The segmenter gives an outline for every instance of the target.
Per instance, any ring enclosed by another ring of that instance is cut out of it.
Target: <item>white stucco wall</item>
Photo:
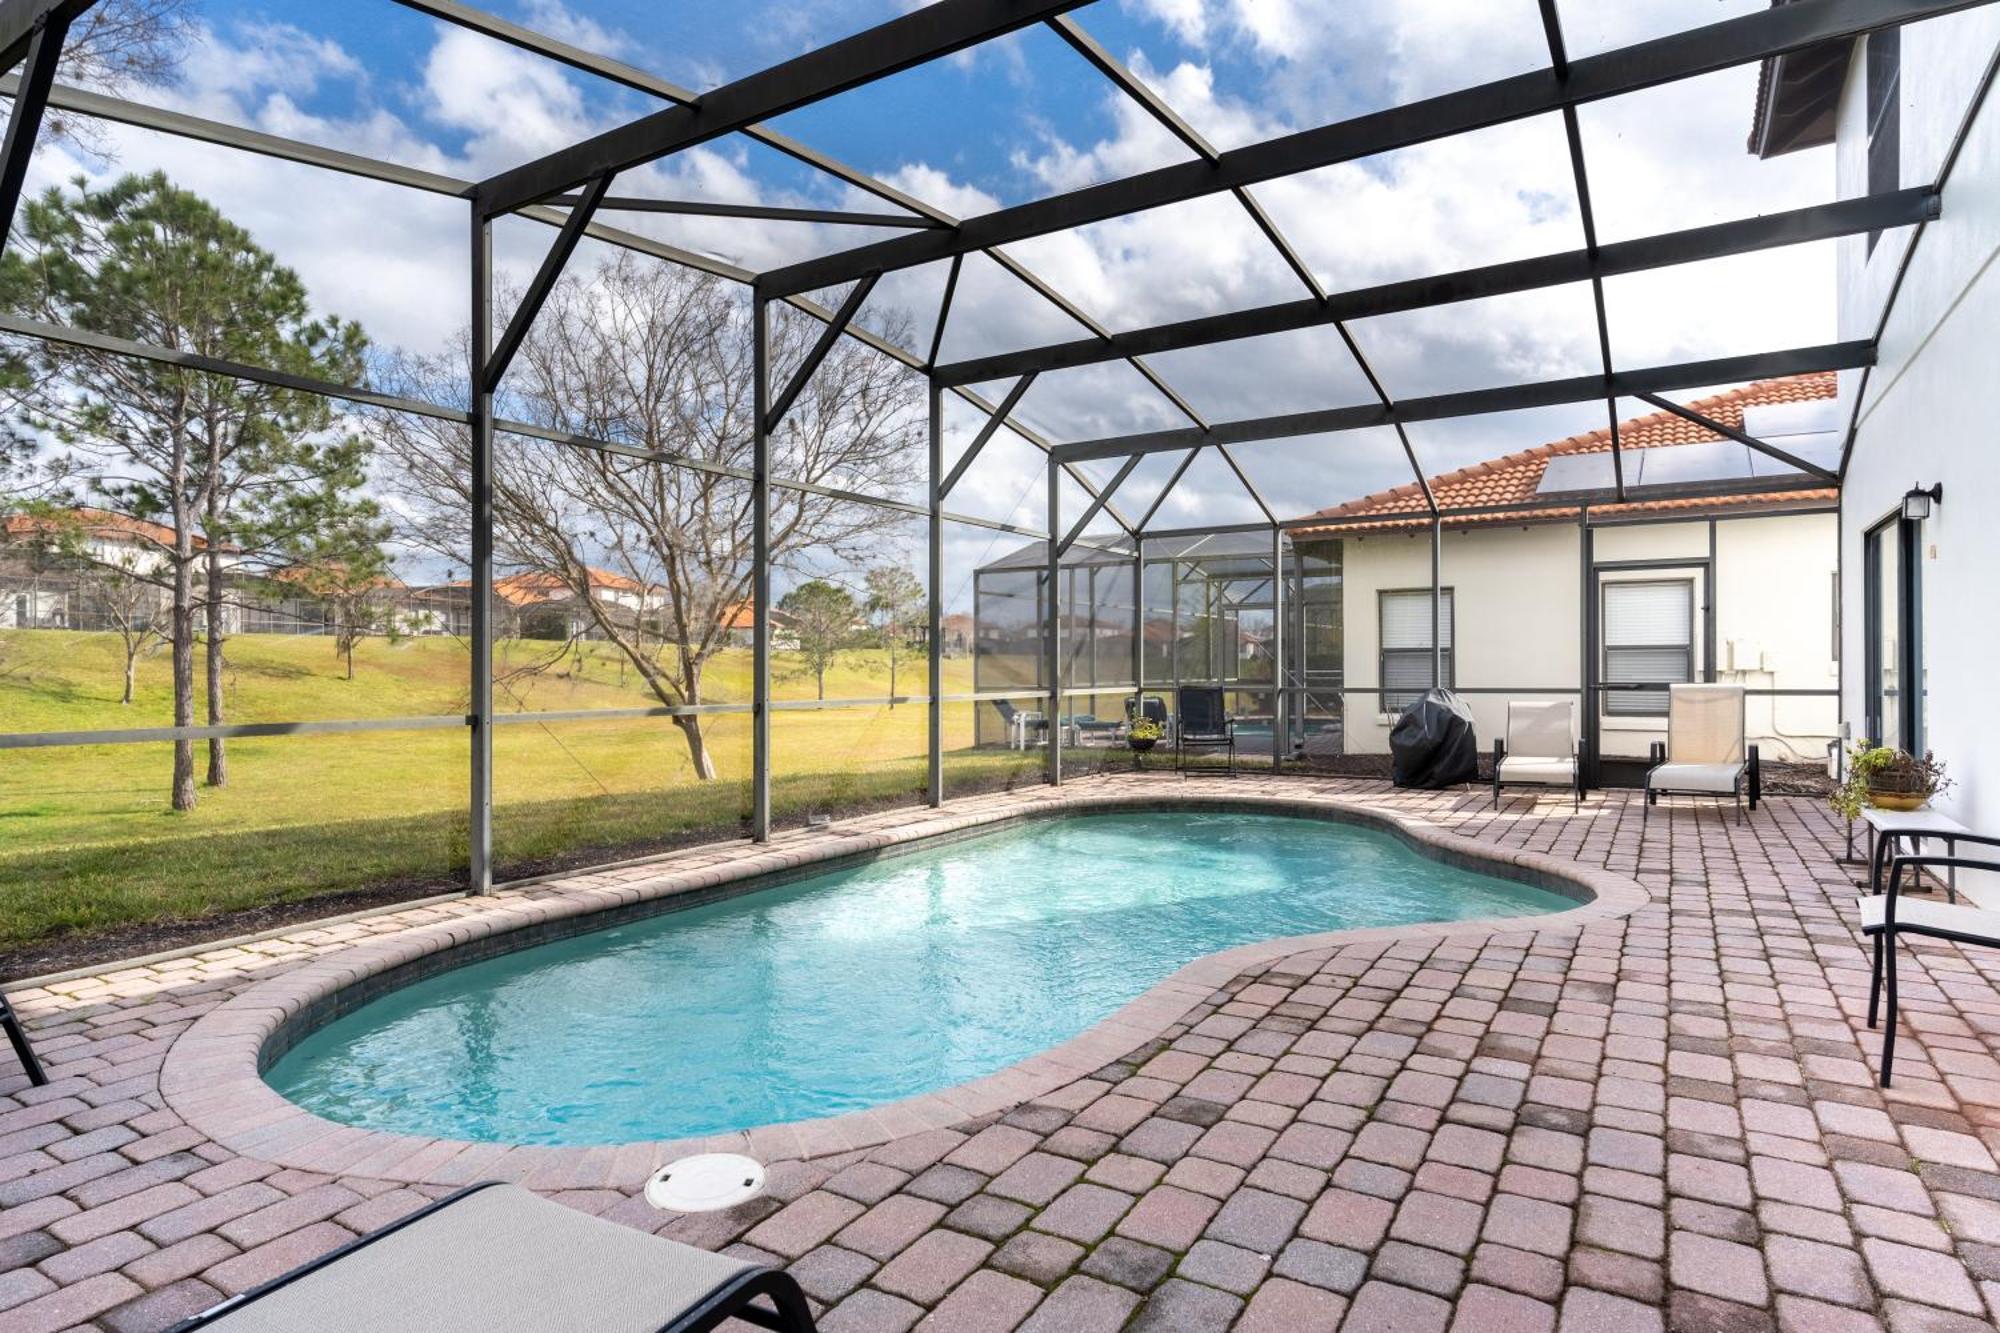
[[[1831,513],[1724,521],[1717,524],[1717,679],[1756,689],[1838,689],[1840,674],[1834,650],[1834,606],[1838,521]],[[1750,698],[1746,704],[1748,734],[1767,759],[1821,763],[1838,729],[1839,701],[1832,697],[1792,698]]]
[[[1456,683],[1462,687],[1540,685],[1576,687],[1581,669],[1578,532],[1572,526],[1446,531],[1442,559],[1442,582],[1455,590]],[[1428,531],[1414,534],[1373,534],[1343,543],[1343,581],[1345,616],[1344,677],[1349,686],[1379,684],[1379,592],[1388,589],[1429,587],[1431,548]],[[1392,719],[1381,712],[1379,696],[1350,689],[1344,694],[1344,749],[1349,753],[1386,753]],[[1506,696],[1468,694],[1484,748],[1504,730]]]
[[[1938,805],[1977,829],[2000,831],[2000,687],[1994,666],[2000,645],[2000,510],[2000,442],[1992,408],[2000,348],[2000,96],[1994,96],[1973,126],[1945,191],[1943,216],[1926,229],[1883,335],[1876,368],[1870,376],[1842,498],[1844,714],[1859,734],[1865,718],[1863,533],[1895,508],[1912,485],[1944,485],[1944,500],[1923,533],[1928,739],[1957,782]],[[1971,90],[2000,38],[2000,11],[1987,8],[1907,28],[1902,44],[1902,184],[1930,179],[1962,120]],[[1860,237],[1843,243],[1840,267],[1843,337],[1871,336],[1906,238],[1886,237],[1870,258]],[[1853,61],[1843,103],[1837,153],[1840,193],[1859,194],[1865,185],[1863,59]],[[1844,374],[1842,390],[1851,404],[1860,374]]]
[[[1554,525],[1446,532],[1441,571],[1456,600],[1457,683],[1461,688],[1543,686],[1578,688],[1582,666],[1579,534],[1574,526]],[[1832,690],[1838,678],[1833,655],[1833,583],[1837,521],[1831,514],[1787,514],[1721,520],[1716,526],[1716,678],[1757,688]],[[1345,747],[1348,753],[1385,753],[1393,720],[1380,711],[1376,695],[1359,690],[1379,683],[1379,592],[1429,585],[1429,534],[1379,534],[1345,542]],[[1821,760],[1836,726],[1833,698],[1749,701],[1749,735],[1771,759]],[[1706,560],[1709,525],[1695,522],[1597,528],[1593,553],[1598,564],[1668,559]],[[1606,718],[1605,753],[1644,756],[1648,741],[1665,733],[1660,719]],[[1504,731],[1507,694],[1468,694],[1484,749]],[[1696,672],[1705,654],[1699,607],[1706,590],[1697,587]],[[1606,571],[1605,579],[1661,577],[1658,573]]]

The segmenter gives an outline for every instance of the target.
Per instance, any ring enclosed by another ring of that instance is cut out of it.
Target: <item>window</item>
[[[1870,33],[1866,40],[1865,88],[1868,135],[1867,162],[1867,189],[1870,194],[1890,193],[1900,188],[1900,29],[1891,27]],[[1880,235],[1880,230],[1868,233],[1868,252],[1871,256]]]
[[[1384,688],[1381,705],[1383,712],[1398,714],[1417,701],[1433,683],[1432,593],[1429,588],[1380,592],[1380,683]],[[1445,588],[1437,614],[1442,636],[1442,684],[1448,687],[1455,682],[1453,643],[1454,598],[1452,589]]]
[[[1611,716],[1665,717],[1668,710],[1668,684],[1692,682],[1694,660],[1692,579],[1605,582],[1602,587],[1603,683],[1610,685],[1657,685],[1662,688],[1641,690],[1607,690],[1604,695],[1604,713]]]

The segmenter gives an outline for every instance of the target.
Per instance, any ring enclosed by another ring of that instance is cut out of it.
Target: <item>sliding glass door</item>
[[[1868,531],[1864,551],[1866,637],[1867,727],[1869,740],[1921,754],[1925,745],[1922,700],[1921,524],[1895,517]]]

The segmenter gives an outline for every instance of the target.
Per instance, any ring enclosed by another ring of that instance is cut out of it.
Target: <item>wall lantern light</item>
[[[1938,483],[1927,489],[1913,488],[1902,497],[1901,517],[1907,521],[1923,521],[1930,517],[1934,506],[1942,500],[1942,484]]]

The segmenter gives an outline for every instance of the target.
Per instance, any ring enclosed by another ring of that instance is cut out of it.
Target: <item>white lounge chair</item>
[[[1746,744],[1745,693],[1743,686],[1718,684],[1677,684],[1669,686],[1668,739],[1652,744],[1652,765],[1647,774],[1644,819],[1661,794],[1706,795],[1735,798],[1738,821],[1743,819],[1743,799],[1747,788],[1749,808],[1754,812],[1762,794],[1758,747]]]
[[[704,1333],[734,1319],[782,1333],[813,1333],[814,1323],[800,1287],[783,1271],[683,1245],[554,1203],[512,1184],[486,1184],[463,1190],[174,1326],[172,1333],[214,1329],[222,1333],[558,1333]],[[772,1302],[769,1308],[750,1303],[759,1296]]]
[[[1494,742],[1493,806],[1497,809],[1502,786],[1536,786],[1571,790],[1578,810],[1582,799],[1582,765],[1572,700],[1544,702],[1509,701],[1505,739]]]

